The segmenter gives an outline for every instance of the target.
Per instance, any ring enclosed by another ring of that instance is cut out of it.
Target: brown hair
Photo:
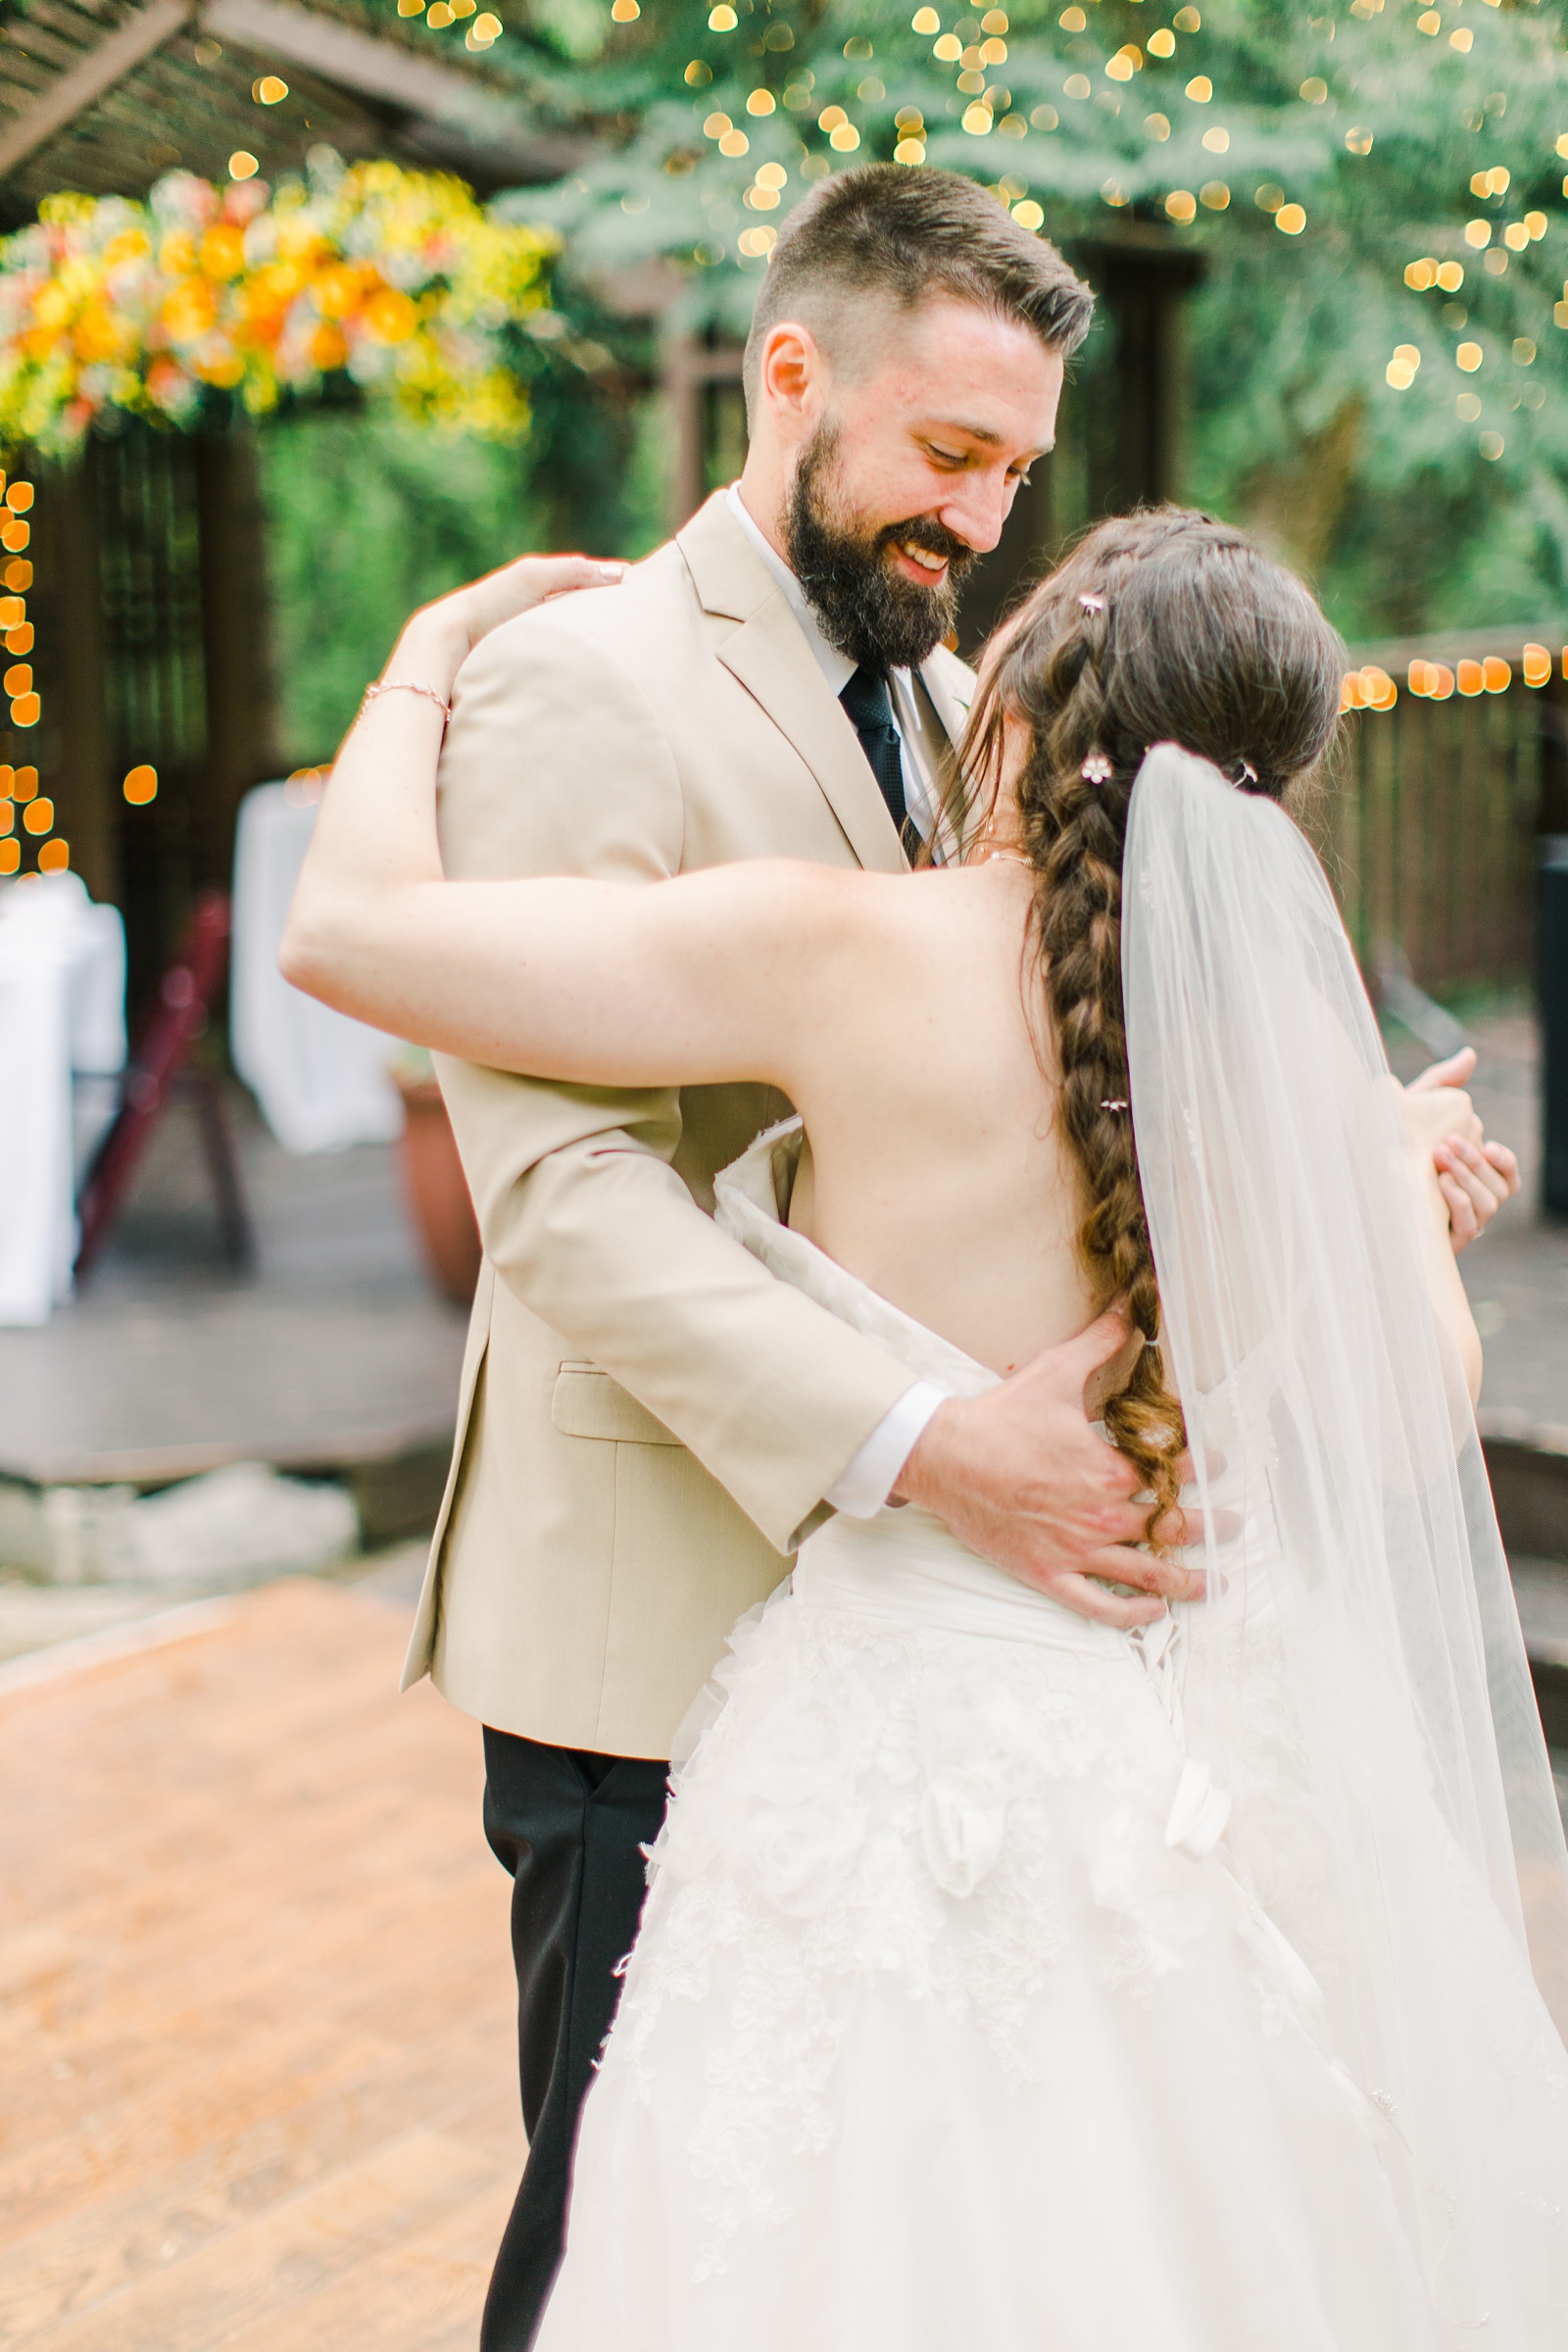
[[[1158,1348],[1159,1300],[1137,1163],[1130,1099],[1121,973],[1121,870],[1133,782],[1149,747],[1171,741],[1209,760],[1244,789],[1278,800],[1318,766],[1336,731],[1346,650],[1303,584],[1231,528],[1201,514],[1165,506],[1097,525],[999,631],[986,662],[960,760],[964,776],[996,791],[1006,722],[1026,726],[1031,743],[1015,787],[1024,846],[1038,878],[1032,928],[1059,1072],[1061,1130],[1078,1164],[1086,1204],[1078,1236],[1081,1258],[1102,1298],[1120,1298],[1147,1344],[1124,1388],[1105,1407],[1106,1430],[1153,1491],[1150,1536],[1180,1491],[1176,1464],[1186,1443],[1181,1407],[1166,1379]]]
[[[831,175],[795,208],[781,229],[758,297],[746,349],[745,379],[748,406],[756,400],[762,343],[771,326],[786,318],[808,325],[835,358],[851,356],[854,334],[865,341],[865,301],[880,299],[904,313],[940,294],[965,301],[1027,325],[1047,347],[1068,358],[1085,338],[1092,320],[1094,296],[1050,243],[1022,227],[989,191],[959,174],[933,169],[875,163]]]

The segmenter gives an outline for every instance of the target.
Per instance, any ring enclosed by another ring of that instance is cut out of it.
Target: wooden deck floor
[[[351,1591],[292,1583],[247,1596],[188,1638],[0,1692],[0,2345],[52,2352],[472,2352],[485,2280],[521,2161],[507,1938],[508,1883],[481,1838],[479,1733],[429,1690],[395,1694],[407,1613]]]

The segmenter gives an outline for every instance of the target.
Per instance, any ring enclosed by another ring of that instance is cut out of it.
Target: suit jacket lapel
[[[903,871],[907,861],[855,731],[829,688],[787,601],[728,509],[724,492],[717,492],[676,536],[705,611],[739,624],[716,648],[718,659],[756,699],[806,762],[830,805],[860,865],[875,871]]]

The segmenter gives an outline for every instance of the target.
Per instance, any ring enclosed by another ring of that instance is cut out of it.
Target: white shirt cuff
[[[915,1382],[885,1415],[827,1493],[825,1499],[843,1514],[856,1519],[871,1519],[886,1505],[894,1485],[914,1446],[938,1407],[948,1399],[949,1392],[931,1382]]]

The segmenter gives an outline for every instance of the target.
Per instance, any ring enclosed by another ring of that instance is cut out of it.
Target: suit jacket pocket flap
[[[680,1443],[656,1417],[606,1373],[591,1366],[563,1365],[559,1370],[552,1396],[552,1423],[564,1434],[584,1438],[673,1446]]]

